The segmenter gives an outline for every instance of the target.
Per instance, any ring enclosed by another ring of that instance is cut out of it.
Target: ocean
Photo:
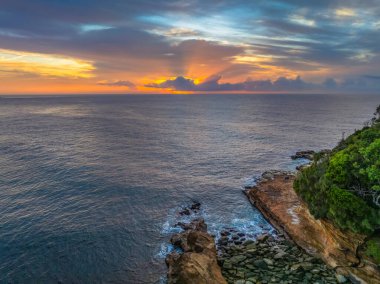
[[[369,119],[380,101],[380,95],[267,95],[108,95],[4,97],[0,99],[0,283],[163,283],[166,271],[164,255],[172,249],[169,244],[170,235],[178,230],[174,223],[187,218],[178,214],[181,208],[199,200],[202,209],[199,213],[208,223],[210,232],[216,235],[224,228],[235,228],[253,237],[272,229],[256,209],[252,207],[242,192],[242,188],[265,170],[272,169],[292,170],[300,163],[290,159],[290,155],[299,150],[333,148],[343,135],[347,136]]]

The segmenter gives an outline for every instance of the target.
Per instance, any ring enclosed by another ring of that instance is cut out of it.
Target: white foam
[[[253,187],[257,185],[257,180],[258,182],[259,177],[255,176],[254,177],[250,177],[245,179],[244,183],[244,187],[246,188]]]

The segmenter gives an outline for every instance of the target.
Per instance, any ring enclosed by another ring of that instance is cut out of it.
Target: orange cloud
[[[95,69],[91,62],[59,55],[54,55],[39,53],[27,52],[4,49],[0,49],[0,76],[4,77],[12,73],[24,73],[50,77],[88,78],[93,77],[92,73]]]

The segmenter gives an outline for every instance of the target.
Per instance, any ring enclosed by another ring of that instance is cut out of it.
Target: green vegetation
[[[365,250],[366,255],[370,257],[378,264],[380,264],[380,238],[376,238],[369,240],[366,245],[366,252]]]
[[[325,155],[319,154],[315,155],[313,163],[307,168],[300,172],[294,184],[297,194],[308,204],[310,212],[317,218],[326,218],[334,222],[339,228],[361,233],[370,234],[380,227],[380,105],[376,110],[374,118],[362,129],[357,131],[346,139],[341,141],[337,147],[329,154]],[[371,244],[370,249],[372,254],[379,256],[380,247],[374,248]]]

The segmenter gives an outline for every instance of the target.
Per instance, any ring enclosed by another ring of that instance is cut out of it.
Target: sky
[[[18,94],[143,93],[271,93],[275,92],[368,93],[380,93],[380,0],[286,0],[229,0],[189,0],[183,1],[139,0],[1,0],[0,9],[0,94]]]

